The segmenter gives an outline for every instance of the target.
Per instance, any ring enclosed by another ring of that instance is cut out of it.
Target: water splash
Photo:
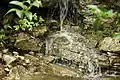
[[[54,47],[52,45],[56,39],[57,41],[58,38],[62,38],[63,37],[67,39],[70,44],[67,46],[72,47],[70,49],[72,50],[73,45],[71,44],[74,43],[73,35],[74,37],[75,35],[75,33],[71,33],[65,30],[63,30],[63,23],[65,19],[65,18],[67,15],[68,10],[68,6],[69,0],[57,0],[59,1],[60,13],[60,31],[57,32],[52,34],[51,36],[50,34],[46,40],[46,54],[49,54],[49,51],[53,50],[50,48]],[[86,67],[87,67],[86,70],[84,78],[87,78],[92,76],[93,78],[97,73],[101,74],[101,70],[99,66],[98,61],[96,61],[92,60],[94,55],[95,55],[93,50],[93,52],[89,51],[89,50],[87,51],[92,53],[88,54],[87,53],[87,52],[83,54],[80,54],[78,55],[77,53],[75,59],[79,58],[79,59],[83,64],[83,65],[87,64]],[[84,50],[87,47],[85,46],[83,46],[81,47],[85,47]],[[67,57],[70,56],[72,55],[67,55]],[[70,58],[75,58],[73,56]],[[68,34],[72,34],[72,36],[70,35]],[[86,51],[88,50],[85,50],[85,52]],[[82,57],[79,56],[81,55]]]
[[[59,31],[54,34],[50,36],[46,39],[46,52],[44,53],[49,54],[49,52],[51,49],[53,43],[57,38],[61,37],[65,37],[71,44],[68,46],[71,47],[72,42],[73,44],[73,40],[72,40],[70,35],[69,37],[69,33],[65,31]]]
[[[80,36],[80,34],[67,32],[68,31],[60,31],[55,33],[54,33],[47,38],[46,41],[46,54],[53,54],[55,55],[60,54],[62,59],[63,58],[64,58],[63,61],[64,63],[64,59],[68,60],[72,60],[78,62],[80,62],[80,66],[85,68],[83,68],[83,72],[85,70],[83,78],[88,79],[90,77],[96,77],[101,76],[101,71],[100,67],[98,63],[96,52],[92,49],[87,48],[86,44],[84,42],[74,41],[78,39],[76,38],[75,40],[75,36],[76,37],[83,38],[81,34],[81,37]],[[61,50],[59,49],[64,48],[64,46],[63,42],[64,44],[64,40],[62,43],[62,41],[58,41],[58,44],[56,42],[56,40],[63,38],[61,39],[65,38],[68,42],[70,44],[67,44],[65,49],[68,50],[75,52],[73,51],[76,50],[76,53],[75,53],[71,55],[71,53],[67,53],[67,55],[63,50],[61,53]],[[82,50],[79,52],[83,52],[81,53],[77,53],[77,51],[78,49],[72,48],[76,46],[73,45],[76,45],[78,47],[83,47],[79,49]],[[54,46],[58,49],[60,50],[60,52],[59,53],[54,52]],[[54,45],[54,42],[56,44]],[[75,44],[78,43],[78,45]],[[62,44],[63,44],[63,46],[61,46]],[[56,46],[55,45],[59,45],[57,46]]]
[[[63,29],[63,22],[67,14],[68,10],[68,4],[69,0],[59,0],[60,13],[60,31],[64,30]]]

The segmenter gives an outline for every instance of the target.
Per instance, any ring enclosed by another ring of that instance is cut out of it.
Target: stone
[[[45,57],[41,57],[45,60],[46,60],[46,63],[50,63],[50,62],[54,61],[55,57],[53,56],[43,56]]]
[[[27,54],[25,54],[24,59],[28,59],[27,60],[29,59],[31,61],[35,61],[39,59],[31,55]]]
[[[14,47],[15,47],[22,50],[27,50],[30,51],[28,50],[33,51],[40,51],[42,44],[43,46],[44,41],[41,40],[37,38],[35,38],[27,34],[23,33],[19,33],[17,37],[16,36],[16,41],[14,45]]]
[[[31,77],[28,73],[27,69],[26,69],[22,66],[18,66],[20,65],[13,67],[10,71],[8,77],[7,76],[6,80],[30,80],[31,78]]]
[[[3,69],[7,72],[9,72],[11,70],[8,68]]]
[[[28,60],[27,58],[25,61],[26,64],[29,64],[30,62],[29,58]]]
[[[16,60],[16,58],[12,56],[4,54],[3,56],[3,60],[4,60],[6,65],[10,65],[12,62]]]
[[[10,50],[8,49],[2,49],[4,50],[1,52],[6,53]]]
[[[114,52],[120,52],[120,40],[118,39],[113,38],[109,37],[104,38],[100,43],[99,46],[99,50],[103,51]]]

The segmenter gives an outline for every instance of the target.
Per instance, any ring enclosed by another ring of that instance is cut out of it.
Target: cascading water
[[[72,52],[75,52],[74,50],[72,51],[73,47],[71,47],[77,44],[74,44],[74,39],[76,35],[76,33],[70,33],[70,32],[66,30],[65,31],[63,27],[63,23],[65,19],[65,18],[67,15],[68,10],[68,6],[69,0],[58,0],[60,11],[60,31],[56,32],[51,35],[50,34],[46,40],[46,54],[49,54],[50,50],[52,54],[53,53],[54,53],[54,51],[52,52],[53,45],[56,40],[64,37],[70,44],[69,44],[66,46],[70,48],[68,49]],[[84,78],[88,77],[88,76],[92,77],[90,76],[95,76],[97,74],[101,74],[101,70],[99,64],[98,65],[98,60],[96,59],[97,60],[93,60],[94,55],[95,57],[95,52],[92,50],[88,51],[90,50],[84,45],[81,45],[83,47],[83,49],[81,50],[85,51],[87,51],[80,54],[75,54],[76,56],[74,57],[69,54],[69,53],[66,55],[60,56],[67,59],[70,59],[74,61],[74,60],[78,59],[78,60],[81,64],[82,65],[86,66],[85,74]],[[59,47],[63,47],[61,46],[62,44],[62,42],[58,42],[60,43],[55,45],[58,45],[57,48]],[[66,52],[61,52],[61,55],[65,53]],[[61,50],[57,53],[55,53],[54,55],[59,53]],[[88,49],[88,50],[84,50],[84,49]],[[80,45],[77,45],[79,47]],[[79,33],[78,35],[80,35]],[[78,43],[79,44],[79,40]],[[91,53],[88,53],[89,52]]]
[[[68,4],[69,0],[59,0],[60,13],[60,29],[62,32],[63,28],[63,23],[68,11]]]
[[[68,2],[69,2],[69,0],[58,0],[59,8],[60,8],[60,32],[58,32],[58,35],[56,34],[57,36],[65,36],[69,40],[71,39],[69,38],[70,36],[66,35],[67,34],[66,31],[64,31],[65,33],[62,33],[63,30],[63,22],[66,16],[68,11]],[[48,40],[48,39],[46,39],[46,54],[48,54],[49,53],[50,47],[52,44],[53,43],[53,39],[50,39]],[[54,37],[55,37],[55,34]],[[62,33],[62,34],[61,33]]]

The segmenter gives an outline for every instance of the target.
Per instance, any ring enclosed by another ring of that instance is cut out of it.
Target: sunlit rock
[[[120,40],[109,37],[105,37],[107,38],[103,38],[105,39],[101,41],[100,44],[99,49],[103,51],[117,52],[120,52]]]

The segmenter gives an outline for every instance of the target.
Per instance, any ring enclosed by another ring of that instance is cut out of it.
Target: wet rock
[[[96,4],[97,2],[97,0],[81,0],[83,1],[79,0],[70,0],[72,1],[68,0],[69,2],[68,9],[68,13],[66,14],[69,14],[65,17],[70,21],[70,24],[75,25],[80,25],[82,27],[83,24],[84,26],[83,22],[85,18],[90,16],[91,15],[88,16],[89,13],[90,15],[90,12],[88,13],[87,14],[88,10],[86,6],[89,4]],[[59,10],[58,11],[59,7],[59,2],[61,5],[65,5],[62,3],[66,3],[65,0],[44,0],[43,3],[44,7],[47,7],[44,9],[48,10],[46,9],[50,10],[48,14],[49,14],[53,13],[53,17],[54,16],[58,15],[59,16],[58,12]],[[86,20],[90,20],[85,23],[88,24],[88,23],[91,24],[93,23],[89,23],[92,21],[93,21],[93,20],[89,18],[89,19]],[[53,10],[55,8],[56,9],[54,13],[53,12],[52,8]],[[50,17],[51,19],[51,16]]]
[[[57,65],[49,63],[51,62],[51,57],[44,57],[40,59],[40,60],[36,58],[31,56],[31,59],[29,55],[28,54],[25,58],[29,59],[27,58],[29,58],[31,62],[28,66],[28,71],[29,69],[30,73],[36,72],[37,74],[37,72],[40,73],[50,75],[62,76],[66,76],[79,77],[79,76],[80,75],[75,72],[64,67],[57,66]],[[53,60],[53,57],[52,58]]]
[[[117,52],[120,52],[120,40],[109,37],[105,37],[107,38],[103,38],[105,39],[101,41],[100,44],[99,49],[103,51]]]
[[[120,70],[120,66],[119,68],[120,64],[120,58],[119,54],[114,53],[110,52],[107,52],[107,55],[106,53],[102,53],[102,55],[99,55],[98,59],[99,61],[100,66],[101,65],[103,72],[109,71],[107,73],[110,74],[116,72],[114,73],[120,74],[119,72]],[[110,72],[111,73],[109,73],[109,72]]]
[[[33,79],[30,80],[82,80],[84,79],[73,77],[69,77],[67,76],[63,77],[59,76],[47,75],[42,75],[42,78],[41,75],[36,75],[38,76],[33,76]]]
[[[27,71],[24,67],[20,66],[19,66],[12,68],[12,69],[9,74],[7,78],[4,80],[78,80],[81,78],[70,77],[64,76],[66,77],[60,76],[54,76],[53,74],[49,75],[40,74],[38,73],[34,74],[28,73],[28,69]]]
[[[17,65],[11,68],[9,73],[7,77],[6,76],[5,80],[49,80],[47,79],[52,80],[67,80],[71,79],[69,80],[75,80],[73,79],[78,80],[80,79],[80,74],[79,74],[72,70],[68,69],[64,67],[61,67],[57,65],[50,63],[49,60],[51,61],[52,60],[48,57],[43,58],[39,59],[33,56],[27,55],[25,56],[25,60],[30,59],[30,60],[29,64],[25,65],[26,67],[23,67],[24,65]],[[21,64],[24,63],[23,61]]]
[[[27,65],[28,67],[28,71],[29,69],[30,73],[33,73],[34,71],[40,73],[49,75],[62,76],[66,76],[79,77],[79,74],[75,72],[64,67],[61,67],[51,63],[49,62],[53,61],[54,57],[52,56],[47,56],[43,57],[40,59],[37,58],[33,56],[26,54],[25,57],[25,59],[29,59],[30,61],[31,62]]]
[[[43,41],[39,40],[41,39],[35,38],[29,35],[24,33],[20,33],[18,36],[17,38],[16,36],[16,41],[14,45],[14,47],[15,47],[22,50],[27,50],[36,51],[40,51],[41,47],[43,43]]]
[[[103,69],[104,68],[105,68],[110,66],[109,57],[105,54],[100,55],[98,57],[99,63]]]

